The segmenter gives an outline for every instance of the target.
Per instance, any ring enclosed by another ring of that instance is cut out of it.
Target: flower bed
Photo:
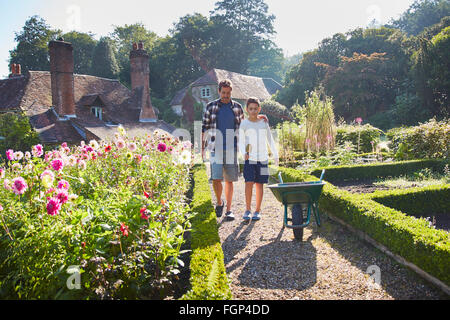
[[[448,286],[450,282],[450,239],[447,232],[429,227],[429,222],[424,219],[417,219],[407,215],[402,212],[385,206],[367,197],[353,194],[346,191],[340,190],[331,184],[325,184],[319,203],[320,210],[332,214],[351,226],[363,232],[376,241],[385,246],[394,253],[402,257],[441,281]],[[274,167],[275,172],[281,172],[284,182],[305,181],[315,181],[319,178],[294,169]]]
[[[191,161],[191,143],[182,143],[157,130],[149,137],[129,139],[120,127],[115,140],[112,144],[92,142],[73,147],[63,143],[58,149],[44,153],[40,145],[34,146],[30,152],[7,150],[8,163],[0,166],[0,218],[0,297],[6,299],[153,299],[163,298],[170,293],[182,262],[180,258],[184,232],[188,226],[189,211],[185,194],[189,187],[189,169]]]

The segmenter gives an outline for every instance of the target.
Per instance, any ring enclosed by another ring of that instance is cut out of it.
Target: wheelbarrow
[[[322,181],[325,171],[323,170],[319,181],[307,182],[283,183],[281,173],[279,173],[279,177],[280,183],[274,184],[268,186],[278,201],[280,201],[284,206],[284,226],[293,230],[295,239],[302,240],[303,236],[303,229],[309,225],[311,220],[311,213],[313,213],[315,218],[316,224],[320,227],[320,214],[318,206],[319,197],[326,182]],[[288,207],[291,207],[291,218],[288,217]],[[304,213],[306,210],[306,222],[304,222]]]

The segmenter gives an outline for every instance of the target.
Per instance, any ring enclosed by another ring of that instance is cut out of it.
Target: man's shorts
[[[269,173],[268,164],[267,160],[266,162],[259,162],[254,161],[246,160],[244,166],[243,174],[244,176],[245,182],[252,182],[257,183],[264,184],[268,183]]]
[[[210,163],[211,174],[210,181],[215,180],[219,180],[223,181],[224,180],[230,182],[234,182],[238,181],[239,173],[239,166],[237,160],[237,153],[235,150],[234,155],[234,159],[229,159],[231,163],[226,163],[225,158],[226,156],[224,151],[222,157],[222,161],[219,161],[219,159],[216,159],[215,152],[211,152]]]

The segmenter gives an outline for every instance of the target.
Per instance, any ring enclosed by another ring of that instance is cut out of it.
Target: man
[[[223,188],[222,181],[225,180],[226,215],[227,220],[234,220],[234,215],[231,208],[233,193],[233,182],[238,181],[239,171],[239,165],[237,161],[237,137],[240,124],[244,117],[244,113],[241,105],[231,99],[232,88],[232,84],[230,80],[227,79],[220,81],[218,90],[220,98],[209,103],[206,108],[203,118],[202,125],[202,159],[205,160],[205,156],[206,146],[211,153],[210,162],[211,175],[210,180],[212,183],[217,202],[215,209],[217,217],[221,217],[223,212],[224,204],[222,197]],[[268,118],[264,115],[259,115],[258,117],[268,122]]]

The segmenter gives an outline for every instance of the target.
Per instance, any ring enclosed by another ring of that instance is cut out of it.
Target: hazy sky
[[[15,32],[20,32],[26,20],[33,15],[39,15],[53,28],[58,28],[65,32],[75,30],[82,32],[93,32],[97,39],[101,36],[109,34],[113,29],[113,25],[121,25],[143,22],[147,28],[161,36],[167,35],[173,23],[178,21],[181,16],[198,12],[208,16],[217,0],[148,0],[144,1],[134,0],[119,1],[105,0],[0,0],[0,78],[6,77],[9,72],[8,67],[9,51],[17,45],[14,41]],[[386,23],[392,18],[396,18],[412,4],[414,0],[278,0],[265,0],[269,7],[269,12],[276,16],[275,25],[276,35],[273,40],[284,51],[285,55],[291,55],[309,50],[314,49],[321,40],[339,32],[345,32],[358,27],[365,27],[374,18],[382,23]]]

